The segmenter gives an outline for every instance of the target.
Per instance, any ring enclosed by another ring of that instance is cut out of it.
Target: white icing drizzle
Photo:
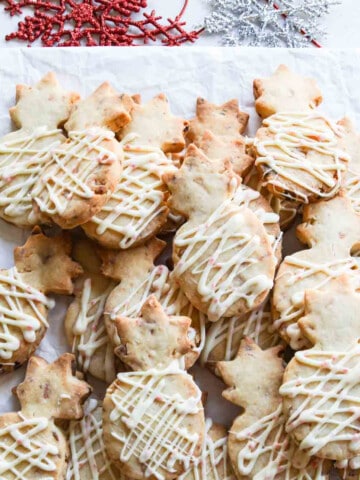
[[[263,165],[266,174],[267,169],[276,173],[275,177],[268,182],[286,192],[292,187],[290,194],[294,193],[299,200],[308,203],[308,195],[313,194],[322,198],[330,198],[335,195],[342,182],[342,174],[346,169],[345,163],[350,159],[346,152],[341,150],[338,145],[338,138],[342,133],[342,127],[332,123],[317,111],[311,112],[295,112],[277,113],[264,120],[263,124],[272,136],[267,136],[263,139],[255,138],[254,143],[257,153],[256,165]],[[310,152],[318,154],[326,161],[311,160],[306,156]],[[312,183],[301,178],[304,173],[312,177]],[[307,193],[299,191],[299,187]],[[323,191],[325,186],[327,191]]]
[[[254,209],[252,202],[260,198],[261,196],[259,192],[250,188],[245,188],[241,186],[234,192],[233,200],[239,207],[244,206],[251,209],[253,212],[259,219],[265,225],[279,222],[279,215],[273,211],[269,212],[264,209],[260,207]]]
[[[205,427],[204,443],[201,456],[197,458],[193,467],[189,471],[178,477],[178,480],[235,480],[235,476],[229,472],[228,461],[227,435],[214,441],[209,434],[211,428],[213,423],[211,419],[207,419]]]
[[[191,228],[183,228],[178,231],[174,239],[174,247],[181,251],[181,257],[173,270],[176,278],[187,272],[192,274],[196,278],[197,290],[203,302],[208,304],[208,316],[210,320],[215,321],[221,318],[233,304],[243,299],[249,308],[253,306],[257,297],[265,291],[269,291],[273,284],[272,279],[263,274],[255,275],[248,279],[243,279],[239,282],[242,276],[246,277],[246,271],[249,266],[261,260],[253,256],[260,242],[260,238],[256,235],[251,235],[240,231],[238,225],[243,224],[242,213],[238,208],[232,205],[232,201],[228,200],[219,206],[208,218],[206,222]],[[231,251],[232,255],[224,262],[223,257]]]
[[[116,161],[116,155],[102,145],[104,141],[108,141],[114,139],[114,133],[100,128],[93,128],[83,131],[71,131],[67,142],[63,143],[60,148],[53,149],[51,153],[51,162],[39,179],[35,185],[32,192],[32,196],[41,211],[49,215],[60,214],[64,214],[69,202],[74,196],[83,199],[89,199],[94,196],[94,192],[88,182],[98,169],[100,164],[110,164]]]
[[[162,180],[162,174],[177,170],[172,161],[160,149],[147,145],[134,145],[130,144],[138,137],[135,135],[129,135],[122,140],[124,151],[123,172],[116,189],[102,210],[90,220],[97,225],[96,233],[100,236],[109,231],[119,236],[119,247],[125,249],[130,248],[148,227],[166,208],[164,201],[165,184]]]
[[[12,423],[0,429],[0,474],[1,478],[11,478],[15,480],[24,480],[24,478],[41,478],[33,476],[42,472],[41,480],[50,480],[54,478],[53,475],[44,477],[45,472],[56,472],[59,451],[56,445],[42,441],[41,437],[49,427],[49,419],[41,417],[26,418],[19,412],[20,421],[16,423]]]
[[[124,480],[124,477],[112,466],[105,449],[103,438],[102,417],[96,410],[102,410],[96,401],[89,401],[87,411],[81,421],[70,421],[69,430],[70,461],[67,472],[66,480],[81,480],[84,478],[82,474],[86,466],[89,472],[85,478],[90,479],[97,480],[103,476],[107,479],[112,480]]]
[[[169,376],[187,376],[175,362],[166,369],[162,370],[153,369],[146,371],[123,373],[118,374],[118,379],[113,383],[114,390],[110,395],[114,407],[110,414],[110,421],[114,423],[122,422],[127,428],[121,434],[113,431],[112,436],[118,440],[122,445],[119,451],[119,459],[126,464],[134,455],[144,467],[144,475],[147,479],[150,475],[159,480],[166,478],[161,473],[161,468],[170,473],[175,473],[175,464],[180,462],[187,470],[195,460],[194,453],[199,440],[199,434],[190,432],[186,427],[184,422],[201,411],[201,392],[198,388],[194,397],[183,398],[181,394],[172,392],[167,386]]]
[[[360,279],[359,264],[355,258],[350,257],[342,258],[327,262],[322,263],[318,263],[291,255],[285,258],[284,263],[289,265],[291,269],[286,269],[284,273],[276,278],[275,284],[283,276],[287,278],[282,288],[285,290],[296,285],[296,291],[290,299],[290,304],[287,309],[279,312],[279,318],[274,321],[275,328],[280,329],[284,329],[290,340],[290,346],[294,349],[302,348],[308,344],[304,338],[296,321],[304,314],[304,298],[305,290],[312,289],[318,290],[323,288],[332,280],[344,274]],[[319,275],[322,276],[318,279],[314,278]]]
[[[0,144],[0,206],[3,207],[4,214],[8,217],[15,217],[28,214],[32,211],[31,191],[39,175],[50,159],[51,151],[62,142],[53,138],[60,135],[62,130],[49,130],[45,127],[39,127],[30,132],[19,131],[19,135],[8,139]],[[50,144],[39,147],[39,143],[48,138]]]
[[[360,213],[360,173],[352,169],[351,162],[344,182],[343,187],[345,191],[345,195],[349,198],[354,209],[356,213]]]
[[[43,293],[24,282],[14,266],[13,268],[5,271],[0,271],[0,358],[5,359],[10,359],[15,351],[19,349],[20,343],[17,331],[21,332],[24,339],[27,343],[32,343],[36,341],[36,332],[43,326],[48,327],[47,317],[41,311],[41,306],[47,309],[53,308],[55,302],[47,298]]]
[[[240,345],[241,339],[246,336],[252,339],[263,349],[269,348],[278,344],[280,339],[276,333],[273,325],[271,313],[267,307],[267,300],[257,309],[248,314],[239,317],[223,318],[216,322],[212,323],[206,333],[205,344],[201,356],[201,363],[204,365],[210,361],[230,361],[235,357]],[[211,355],[215,348],[222,344],[225,346],[224,354],[221,358],[217,356],[212,360]]]
[[[79,314],[73,325],[73,333],[74,337],[72,347],[72,352],[76,354],[78,364],[81,370],[86,373],[90,369],[92,358],[97,351],[101,349],[105,349],[104,362],[105,381],[111,382],[115,376],[114,358],[113,347],[109,341],[108,335],[102,317],[106,300],[115,285],[111,282],[107,289],[100,295],[91,299],[92,294],[91,278],[87,278],[84,282],[81,298],[81,302]]]
[[[289,433],[305,424],[310,428],[299,444],[300,449],[308,450],[311,455],[315,455],[324,447],[330,444],[345,443],[355,456],[360,451],[360,397],[359,393],[360,377],[360,345],[346,352],[324,351],[313,349],[296,353],[295,358],[302,368],[296,378],[289,380],[280,387],[280,394],[292,399],[293,405],[286,426]],[[305,375],[300,375],[303,368]]]
[[[320,459],[315,466],[312,460],[307,457],[304,452],[300,453],[285,432],[285,420],[282,410],[282,404],[280,403],[277,409],[268,415],[253,423],[248,427],[238,432],[232,432],[237,440],[244,443],[238,454],[237,461],[237,467],[240,474],[254,480],[325,480],[326,476],[322,473],[323,469],[323,464]],[[293,466],[292,461],[298,453],[302,454],[305,465],[299,469]],[[256,467],[259,468],[262,456],[265,456],[265,465],[255,473],[252,472]]]

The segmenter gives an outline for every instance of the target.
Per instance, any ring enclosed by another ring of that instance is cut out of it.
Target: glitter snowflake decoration
[[[222,34],[222,44],[230,46],[240,45],[278,47],[302,47],[307,46],[311,43],[319,47],[318,39],[322,38],[326,33],[320,23],[322,17],[329,12],[331,6],[341,3],[337,0],[279,0],[275,2],[271,0],[207,0],[213,11],[205,18],[204,25],[205,31],[210,34]]]
[[[43,46],[95,46],[99,45],[114,46],[122,46],[139,45],[154,42],[169,46],[176,46],[186,42],[192,42],[197,39],[199,32],[186,30],[186,24],[182,18],[184,14],[189,0],[185,0],[182,9],[174,19],[163,20],[155,11],[146,11],[147,0],[0,0],[0,2],[5,3],[5,9],[11,16],[23,14],[23,8],[30,9],[32,13],[19,22],[17,31],[6,36],[6,40],[18,39],[30,44],[39,39]],[[139,14],[135,19],[134,14]]]

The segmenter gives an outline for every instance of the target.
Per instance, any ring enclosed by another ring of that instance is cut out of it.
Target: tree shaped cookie
[[[360,335],[359,320],[360,296],[350,278],[345,275],[333,281],[326,291],[308,290],[305,295],[305,315],[299,322],[300,329],[313,346],[310,350],[298,352],[288,365],[284,377],[284,382],[280,390],[284,403],[284,411],[287,416],[286,429],[299,445],[301,449],[307,449],[310,453],[321,457],[339,461],[349,459],[360,455],[359,430],[360,383],[359,377],[360,359],[359,339]]]
[[[191,320],[187,317],[168,317],[154,296],[150,296],[142,307],[141,316],[137,319],[122,317],[116,319],[121,344],[118,350],[123,362],[131,367],[136,368],[135,372],[121,373],[107,390],[103,406],[104,410],[103,425],[105,446],[110,458],[125,474],[138,479],[149,477],[160,480],[169,480],[178,476],[190,468],[201,454],[205,424],[200,391],[189,374],[179,367],[185,353],[192,348],[187,333]]]
[[[88,384],[76,378],[72,372],[72,364],[75,358],[70,354],[64,354],[50,365],[43,358],[32,356],[29,362],[24,382],[15,389],[21,405],[21,410],[16,413],[6,413],[0,417],[0,477],[7,480],[38,480],[63,479],[65,474],[67,459],[67,446],[63,432],[53,422],[58,419],[68,420],[73,419],[80,419],[83,415],[82,404],[90,394],[91,388]]]
[[[177,232],[174,239],[173,259],[174,263],[174,274],[180,286],[193,305],[208,316],[209,320],[215,321],[222,317],[229,317],[243,314],[254,309],[262,303],[272,286],[272,281],[275,269],[275,258],[270,241],[262,223],[249,208],[237,206],[232,200],[239,180],[232,171],[229,163],[224,162],[222,168],[210,160],[195,146],[191,145],[188,149],[184,162],[176,174],[164,176],[172,194],[170,205],[178,212],[186,216],[188,220]]]
[[[86,234],[106,247],[116,249],[126,249],[143,243],[149,238],[154,236],[166,222],[169,211],[166,204],[167,192],[166,186],[162,179],[163,174],[177,171],[172,161],[158,147],[151,144],[141,143],[132,135],[127,135],[122,143],[124,149],[123,172],[119,182],[109,200],[91,220],[82,226]]]
[[[47,293],[71,294],[73,290],[73,284],[72,279],[78,276],[82,271],[80,265],[72,261],[69,255],[71,251],[71,243],[69,238],[65,235],[49,238],[42,234],[40,230],[36,229],[23,246],[15,248],[14,254],[15,264],[13,268],[0,271],[0,372],[8,372],[18,367],[26,361],[35,350],[43,337],[48,327],[47,315],[49,308],[54,307],[54,302],[47,297]]]
[[[6,135],[0,141],[0,217],[7,221],[19,226],[26,228],[33,226],[37,221],[32,214],[32,203],[31,192],[38,177],[50,160],[50,151],[66,139],[59,128],[68,117],[71,109],[78,98],[77,94],[67,92],[62,89],[53,73],[45,75],[35,86],[18,85],[16,91],[16,106],[10,109],[11,118],[19,129]]]
[[[179,480],[198,480],[202,479],[211,480],[236,480],[235,476],[228,458],[228,454],[227,441],[228,437],[226,428],[219,424],[213,423],[211,419],[206,419],[205,441],[201,457],[200,456],[195,465],[187,472],[179,477]]]
[[[190,121],[186,131],[188,141],[196,144],[206,155],[209,159],[228,159],[231,163],[235,172],[239,175],[245,175],[254,162],[254,158],[250,156],[246,153],[246,143],[242,134],[247,126],[249,115],[240,111],[237,99],[231,100],[219,106],[211,103],[202,98],[198,98],[196,109],[196,117]]]
[[[245,336],[255,341],[263,350],[278,345],[280,338],[273,325],[269,301],[265,301],[259,308],[249,313],[239,317],[223,318],[216,322],[210,323],[207,328],[204,346],[201,355],[201,363],[206,365],[213,371],[218,361],[230,361],[237,355],[242,338]]]
[[[181,290],[173,275],[165,265],[154,265],[154,261],[165,247],[165,242],[154,238],[143,245],[126,251],[115,252],[111,251],[101,251],[103,261],[102,270],[104,274],[120,283],[110,293],[106,302],[104,314],[106,327],[111,341],[116,348],[121,344],[114,321],[118,315],[134,318],[139,316],[143,305],[150,295],[155,295],[168,315],[184,315],[192,319],[190,333],[194,344],[190,352],[185,355],[186,368],[190,368],[197,359],[201,351],[205,335],[205,316],[195,309]]]
[[[108,457],[105,448],[103,440],[102,417],[103,412],[101,403],[94,399],[90,399],[85,406],[85,412],[84,417],[80,420],[74,420],[69,423],[68,434],[68,440],[70,451],[69,463],[66,476],[66,480],[126,480],[126,478],[117,468],[113,466]]]
[[[65,329],[68,341],[77,360],[78,367],[82,372],[91,374],[95,377],[108,383],[112,382],[116,374],[115,358],[112,345],[109,340],[103,319],[103,315],[106,299],[115,286],[115,282],[100,273],[101,260],[95,247],[89,240],[80,240],[75,243],[72,256],[82,265],[84,272],[78,279],[75,285],[75,298],[69,307],[65,319]]]
[[[109,85],[105,83],[86,99],[79,103],[66,124],[68,131],[68,140],[51,151],[51,160],[43,170],[32,191],[35,214],[44,222],[52,220],[64,229],[70,229],[87,222],[93,215],[100,211],[103,206],[109,199],[117,184],[120,177],[123,154],[121,146],[110,129],[118,130],[120,124],[130,119],[129,114],[124,116],[124,109],[131,105],[131,99],[124,103],[125,96],[120,96]],[[118,101],[120,106],[116,108]]]
[[[260,479],[279,480],[324,480],[329,478],[326,473],[325,466],[322,461],[308,456],[305,452],[298,450],[285,431],[285,423],[286,419],[282,412],[282,405],[279,389],[282,381],[283,371],[282,359],[278,356],[282,347],[276,347],[263,351],[250,339],[245,338],[242,342],[238,353],[235,359],[229,362],[219,362],[217,367],[224,381],[229,388],[223,392],[224,398],[243,408],[244,412],[236,418],[230,430],[228,445],[230,459],[238,480]]]
[[[309,345],[308,341],[302,334],[298,325],[298,321],[304,314],[304,290],[320,289],[325,290],[331,280],[345,273],[354,277],[360,284],[360,276],[359,263],[350,255],[354,251],[358,251],[360,246],[360,216],[356,214],[351,205],[350,200],[343,196],[338,196],[331,200],[305,206],[303,217],[304,223],[298,226],[297,233],[299,240],[308,245],[310,249],[299,251],[286,257],[280,266],[275,281],[273,296],[273,312],[274,324],[284,339],[296,350]]]
[[[256,165],[261,176],[263,184],[271,193],[280,198],[308,203],[324,198],[331,198],[338,192],[347,168],[349,157],[341,147],[341,137],[344,133],[344,129],[313,109],[319,101],[313,101],[318,95],[310,80],[301,78],[289,71],[286,67],[282,66],[271,78],[255,82],[255,95],[261,92],[257,101],[259,105],[268,106],[271,116],[267,116],[255,137],[252,150],[256,158]],[[308,88],[303,86],[307,84]]]

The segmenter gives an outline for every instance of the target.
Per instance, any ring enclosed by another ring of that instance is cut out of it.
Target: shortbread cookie
[[[150,146],[161,149],[165,153],[181,152],[185,146],[185,142],[183,134],[185,126],[185,121],[181,118],[175,116],[171,113],[169,103],[166,96],[161,93],[145,104],[140,103],[140,97],[137,98],[131,114],[131,122],[121,130],[120,136],[123,140],[127,135],[135,136],[137,144]]]
[[[216,322],[209,324],[206,332],[205,343],[201,355],[201,363],[208,366],[211,370],[215,370],[216,362],[221,361],[230,361],[237,355],[242,338],[245,336],[255,341],[263,350],[279,344],[280,340],[279,336],[274,327],[270,310],[270,301],[265,301],[259,308],[243,316],[228,318],[223,318]]]
[[[244,314],[260,305],[264,300],[272,286],[276,263],[272,247],[263,225],[253,212],[245,207],[238,207],[232,200],[238,184],[238,177],[231,170],[230,163],[224,162],[222,168],[209,159],[196,146],[190,145],[184,161],[177,174],[164,176],[172,194],[170,205],[174,210],[188,217],[188,221],[175,234],[173,255],[174,265],[174,274],[181,288],[194,306],[207,315],[210,321],[215,321],[222,317],[228,317]]]
[[[238,480],[260,479],[287,480],[323,480],[328,479],[324,462],[308,456],[306,452],[297,449],[295,443],[290,440],[285,430],[285,423],[286,419],[282,412],[282,403],[279,394],[279,388],[282,382],[283,370],[282,360],[279,355],[281,347],[276,347],[263,351],[250,339],[246,338],[242,341],[237,357],[232,362],[218,362],[218,368],[224,381],[229,388],[223,392],[224,398],[243,408],[244,412],[236,418],[230,430],[228,445],[230,459]]]
[[[360,283],[359,261],[351,256],[352,251],[358,251],[360,247],[360,216],[355,213],[351,205],[350,200],[342,196],[338,196],[331,200],[305,206],[303,217],[304,222],[297,227],[297,235],[300,241],[308,245],[309,249],[300,251],[286,257],[280,266],[275,281],[273,296],[273,312],[274,324],[282,336],[290,345],[295,350],[309,346],[308,340],[302,335],[297,323],[304,313],[304,290],[326,289],[331,280],[345,273],[354,277]]]
[[[10,109],[10,114],[14,122],[20,129],[7,135],[0,140],[0,214],[1,218],[18,226],[26,228],[33,226],[36,222],[32,215],[32,203],[31,192],[38,177],[49,162],[51,150],[58,147],[65,139],[58,127],[69,117],[71,108],[78,98],[77,94],[66,92],[61,88],[54,74],[49,73],[33,87],[22,85],[17,85],[17,105]]]
[[[102,417],[103,412],[101,403],[94,399],[90,399],[86,404],[84,410],[84,417],[79,421],[70,421],[68,431],[68,441],[70,450],[69,463],[66,476],[66,480],[126,480],[125,476],[111,464],[106,452],[103,440]]]
[[[86,99],[79,103],[66,124],[68,131],[68,140],[51,152],[51,160],[43,170],[32,191],[32,196],[34,203],[34,215],[39,217],[41,221],[52,220],[63,228],[70,229],[87,222],[94,215],[99,212],[115,189],[121,174],[121,164],[123,157],[122,148],[110,128],[118,129],[119,125],[130,119],[130,115],[124,116],[123,96],[119,101],[119,95],[112,90],[110,95],[106,83]],[[98,106],[95,114],[89,117],[89,110],[94,109],[94,105]],[[115,106],[120,100],[121,108],[111,108],[112,99]]]
[[[307,449],[310,453],[320,457],[340,461],[360,455],[358,415],[360,400],[360,381],[358,372],[360,367],[360,352],[359,343],[360,333],[359,324],[360,294],[356,292],[350,278],[345,275],[333,281],[326,291],[307,290],[305,294],[305,315],[298,323],[301,330],[313,347],[308,350],[297,352],[286,368],[283,385],[280,389],[284,404],[284,412],[287,417],[286,429],[302,449]]]
[[[315,80],[311,78],[304,77],[293,72],[285,65],[280,65],[272,75],[267,78],[255,79],[253,85],[256,111],[263,119],[279,112],[283,112],[306,111],[314,108],[321,104],[322,100],[322,94]]]
[[[143,243],[149,238],[154,236],[166,222],[169,210],[166,204],[167,192],[166,186],[162,179],[163,174],[177,171],[172,161],[157,147],[146,144],[140,144],[133,135],[126,136],[122,143],[124,149],[123,172],[119,182],[106,205],[82,227],[87,235],[106,247],[116,249],[126,249]]]
[[[88,240],[80,240],[74,244],[73,258],[81,264],[85,273],[79,277],[75,285],[75,298],[69,307],[65,319],[65,330],[68,341],[77,360],[77,365],[80,370],[108,383],[112,382],[116,375],[116,368],[113,347],[108,337],[103,318],[105,303],[108,296],[115,286],[115,282],[100,273],[101,261],[94,245]]]
[[[205,441],[201,457],[197,461],[195,465],[186,473],[179,477],[179,480],[198,480],[202,479],[211,480],[236,480],[228,456],[227,440],[228,438],[227,431],[225,427],[219,424],[214,424],[211,419],[206,419]]]
[[[104,402],[103,430],[106,449],[112,462],[127,475],[136,479],[144,479],[151,476],[160,480],[169,480],[180,475],[190,468],[201,454],[205,426],[203,408],[201,402],[201,393],[191,377],[180,367],[184,360],[180,357],[191,349],[191,343],[186,336],[186,329],[190,324],[190,318],[167,316],[154,296],[150,296],[144,305],[139,319],[122,318],[120,331],[126,334],[126,340],[121,337],[121,359],[130,366],[148,369],[118,374],[117,378],[107,390]],[[155,338],[150,338],[153,330]],[[157,348],[161,345],[161,353]]]
[[[192,319],[190,334],[194,344],[191,349],[185,356],[185,362],[186,368],[190,368],[197,359],[201,351],[205,337],[205,316],[195,309],[181,290],[173,275],[165,265],[154,265],[154,261],[165,247],[165,242],[154,238],[143,245],[127,251],[117,252],[110,251],[101,253],[103,261],[102,270],[104,274],[120,283],[115,287],[108,297],[105,306],[105,322],[109,337],[115,347],[119,346],[120,342],[114,322],[117,316],[121,315],[132,318],[137,318],[140,314],[143,305],[150,295],[155,295],[168,315],[184,315]]]
[[[80,419],[83,415],[82,404],[90,394],[91,389],[89,385],[72,375],[72,364],[74,357],[70,354],[64,354],[50,365],[43,358],[32,356],[28,364],[25,380],[15,389],[21,405],[21,410],[16,413],[6,413],[0,417],[0,473],[2,479],[11,480],[60,480],[65,478],[67,458],[67,446],[63,432],[54,423],[54,419]]]
[[[286,230],[291,226],[297,215],[300,212],[302,204],[295,201],[282,199],[275,196],[263,186],[259,173],[256,168],[252,168],[248,175],[244,178],[244,184],[259,192],[267,201],[275,213],[279,215],[279,225],[282,231]]]
[[[45,295],[49,293],[70,294],[73,290],[73,279],[81,273],[81,267],[70,259],[71,244],[69,238],[64,235],[51,238],[44,236],[39,230],[35,230],[23,246],[15,248],[14,254],[15,264],[13,268],[0,271],[0,334],[1,341],[0,352],[0,373],[8,372],[24,363],[36,349],[49,326],[47,318],[48,310],[54,306],[54,302]]]

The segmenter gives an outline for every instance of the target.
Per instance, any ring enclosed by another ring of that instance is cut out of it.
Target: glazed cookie
[[[355,213],[351,205],[350,200],[343,196],[337,196],[331,200],[305,206],[303,216],[304,223],[297,227],[297,238],[311,248],[294,253],[286,257],[280,266],[276,277],[272,300],[274,325],[287,343],[296,350],[309,346],[308,340],[303,336],[298,326],[298,320],[304,315],[304,290],[326,289],[331,280],[345,273],[354,277],[360,283],[359,261],[351,256],[351,252],[360,250],[360,216]]]
[[[141,144],[135,135],[129,135],[121,142],[124,150],[123,172],[120,180],[106,205],[86,223],[82,227],[87,235],[106,247],[116,249],[126,249],[143,243],[149,238],[154,236],[162,227],[166,223],[169,211],[166,204],[167,192],[166,186],[162,179],[163,174],[177,171],[172,161],[158,147],[147,144]]]
[[[263,302],[272,286],[276,262],[271,243],[262,223],[249,208],[237,206],[233,200],[239,178],[233,173],[229,162],[223,162],[222,168],[209,159],[195,146],[191,145],[188,149],[184,162],[178,172],[164,177],[172,194],[169,206],[189,219],[177,232],[174,239],[173,259],[174,263],[174,274],[181,288],[194,306],[207,315],[210,321],[215,321],[221,318],[244,314],[256,308]]]
[[[75,286],[75,298],[69,307],[65,319],[65,330],[69,344],[72,346],[72,351],[76,356],[78,368],[85,373],[89,373],[95,377],[108,383],[112,382],[116,375],[115,359],[112,345],[109,340],[103,319],[103,315],[106,299],[115,286],[115,282],[101,274],[101,260],[95,247],[89,240],[80,240],[75,243],[73,250],[73,258],[80,263],[83,268],[84,272],[77,280]]]
[[[62,144],[51,152],[51,160],[43,170],[32,191],[32,196],[34,204],[34,215],[39,217],[42,222],[52,220],[64,229],[70,229],[87,222],[94,215],[100,211],[103,206],[109,199],[117,184],[121,174],[121,164],[123,157],[122,147],[116,139],[113,132],[109,128],[119,129],[119,125],[130,119],[130,115],[124,116],[124,109],[133,101],[125,101],[126,96],[120,96],[105,83],[86,99],[79,103],[66,124],[68,131],[68,139]],[[94,110],[94,114],[89,116],[89,111]]]
[[[241,317],[223,318],[216,322],[209,324],[206,333],[204,347],[201,354],[201,363],[208,366],[211,370],[215,370],[216,362],[221,361],[230,361],[237,355],[242,338],[245,336],[255,341],[263,350],[279,344],[280,338],[273,325],[269,301],[265,301],[259,308]]]
[[[90,399],[84,407],[85,412],[84,417],[80,420],[70,422],[68,430],[68,441],[70,449],[69,463],[66,476],[66,480],[127,480],[125,476],[111,464],[106,452],[103,440],[102,415],[102,406],[96,399]]]
[[[131,114],[131,122],[121,130],[120,137],[123,139],[130,135],[136,138],[135,143],[139,145],[145,145],[154,147],[161,150],[165,153],[181,152],[185,146],[185,142],[183,133],[185,126],[185,121],[181,118],[175,116],[171,113],[169,103],[166,96],[161,93],[145,104],[140,103],[141,99],[138,95]]]
[[[353,458],[360,455],[358,416],[360,400],[360,382],[359,378],[360,356],[359,341],[360,335],[359,322],[360,294],[356,292],[350,278],[345,275],[333,281],[326,291],[307,290],[305,296],[305,316],[298,322],[302,332],[313,347],[305,351],[297,352],[286,368],[283,385],[280,390],[284,404],[284,412],[287,417],[286,430],[299,445],[300,449],[307,449],[310,453],[320,457],[340,461]]]
[[[15,389],[21,405],[21,411],[0,416],[0,470],[1,478],[8,480],[60,480],[65,478],[67,458],[67,446],[63,432],[53,423],[57,419],[80,419],[83,415],[82,404],[90,394],[91,389],[89,385],[72,375],[72,364],[75,358],[70,354],[64,354],[49,365],[43,358],[32,356],[28,364],[25,380]]]
[[[227,441],[228,437],[226,428],[219,424],[214,424],[211,419],[207,419],[205,427],[205,440],[202,454],[199,458],[194,466],[187,472],[179,477],[179,480],[236,480],[235,476],[228,458],[228,454]]]
[[[262,97],[262,104],[266,105],[269,96],[270,111],[274,109],[274,113],[266,118],[255,136],[252,151],[256,158],[256,164],[264,186],[275,196],[288,200],[293,200],[305,203],[313,202],[323,198],[331,198],[339,191],[350,157],[341,147],[341,138],[344,133],[344,129],[313,109],[314,104],[310,101],[312,95],[308,95],[296,76],[283,66],[280,77],[286,78],[284,92],[278,84],[274,91],[274,86],[278,81],[278,72],[271,78],[265,81],[258,102]],[[288,101],[289,92],[292,100]],[[307,78],[303,79],[304,83],[308,82]]]
[[[35,229],[25,244],[21,247],[17,247],[14,252],[15,266],[9,270],[0,270],[0,336],[1,340],[0,357],[0,373],[9,372],[23,364],[35,350],[46,332],[48,325],[47,314],[49,309],[54,306],[54,302],[47,297],[47,293],[71,294],[73,290],[73,284],[72,279],[78,276],[82,271],[80,265],[72,261],[69,255],[71,251],[71,243],[69,238],[64,234],[51,238],[46,237],[39,229]]]
[[[110,338],[115,347],[119,346],[120,342],[114,322],[118,315],[134,318],[139,316],[143,305],[150,295],[155,295],[168,315],[184,315],[192,319],[192,327],[189,331],[194,344],[191,349],[185,356],[186,368],[190,368],[197,359],[202,349],[205,336],[205,316],[195,309],[180,289],[173,275],[165,265],[154,265],[154,261],[166,246],[165,242],[154,238],[143,245],[126,251],[116,252],[112,251],[102,252],[102,270],[104,274],[120,283],[111,292],[106,302],[104,314],[106,327]]]
[[[168,317],[154,296],[150,296],[142,307],[141,316],[137,319],[117,317],[121,343],[118,353],[125,364],[138,368],[135,372],[120,373],[117,378],[107,390],[104,402],[103,426],[105,446],[111,461],[127,475],[135,479],[144,479],[150,477],[160,480],[170,480],[180,475],[190,468],[201,454],[205,426],[203,408],[201,402],[201,393],[191,377],[179,366],[184,361],[181,357],[192,348],[187,333],[191,320],[186,317]]]
[[[21,227],[28,228],[36,223],[32,213],[32,202],[31,193],[35,183],[43,168],[49,163],[51,150],[58,147],[65,139],[59,128],[69,116],[71,108],[78,98],[77,94],[64,91],[60,86],[54,74],[50,73],[45,76],[34,86],[18,85],[16,89],[16,106],[10,109],[10,115],[19,130],[8,134],[0,140],[0,217],[9,222]]]
[[[242,341],[238,354],[235,359],[229,362],[219,362],[217,367],[224,381],[229,388],[223,392],[224,398],[243,408],[244,412],[236,418],[230,430],[228,445],[230,459],[238,480],[260,479],[287,480],[322,480],[329,479],[324,462],[308,456],[306,452],[297,449],[294,442],[289,439],[285,430],[285,423],[286,419],[282,411],[282,402],[279,393],[279,388],[282,382],[283,370],[282,359],[278,356],[282,347],[276,347],[263,351],[250,339],[246,338]]]

